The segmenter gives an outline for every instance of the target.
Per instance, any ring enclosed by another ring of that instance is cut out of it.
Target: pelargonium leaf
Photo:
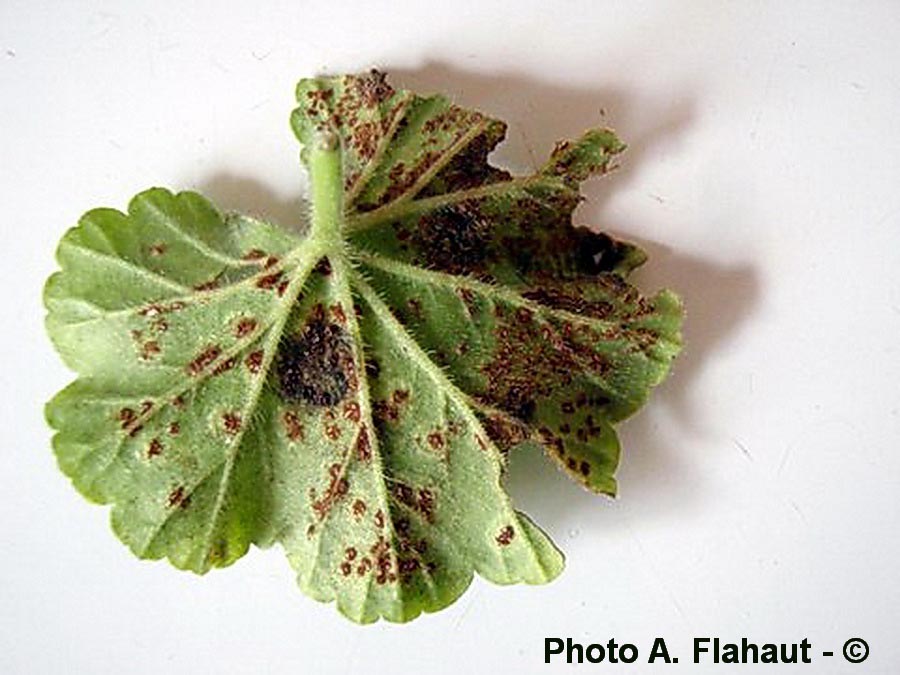
[[[307,595],[335,604],[350,619],[406,621],[454,602],[477,573],[496,583],[544,583],[560,573],[563,557],[542,530],[514,508],[502,484],[508,455],[524,443],[539,443],[578,483],[598,493],[613,494],[620,449],[614,425],[636,411],[666,374],[680,346],[681,304],[671,291],[644,298],[626,279],[647,257],[637,247],[571,225],[581,181],[607,171],[624,147],[610,130],[591,130],[575,141],[560,143],[540,171],[519,177],[488,164],[487,156],[505,134],[504,123],[441,98],[394,90],[379,72],[362,75],[301,80],[292,122],[310,178],[311,222],[302,236],[241,215],[222,215],[199,194],[152,189],[135,196],[125,214],[108,208],[90,211],[62,239],[57,254],[61,268],[45,285],[48,334],[78,378],[46,406],[59,465],[86,498],[111,505],[114,531],[140,558],[168,558],[174,565],[200,573],[233,563],[253,545],[282,544]]]

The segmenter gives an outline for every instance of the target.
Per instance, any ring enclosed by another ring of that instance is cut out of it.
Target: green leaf
[[[79,376],[46,406],[59,465],[80,492],[93,501],[112,505],[113,530],[141,558],[168,558],[175,566],[200,573],[233,563],[253,545],[283,545],[305,593],[336,606],[353,621],[405,621],[452,604],[477,573],[499,584],[548,582],[563,569],[562,555],[543,532],[513,506],[502,485],[507,458],[521,444],[538,443],[579,485],[612,496],[620,450],[614,425],[636,411],[666,374],[680,346],[681,303],[670,291],[643,298],[626,277],[647,258],[637,247],[571,226],[581,180],[606,172],[624,147],[610,130],[591,130],[575,141],[560,143],[540,172],[516,177],[487,163],[487,156],[505,134],[505,124],[436,96],[422,97],[390,87],[381,73],[302,80],[292,122],[310,178],[311,220],[303,236],[239,215],[222,216],[202,196],[153,188],[133,198],[126,214],[108,208],[90,211],[62,238],[57,254],[61,269],[46,284],[47,331],[66,364]]]

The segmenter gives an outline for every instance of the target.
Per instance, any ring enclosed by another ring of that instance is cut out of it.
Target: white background
[[[583,666],[593,672],[758,672],[766,667],[691,666],[693,636],[813,643],[814,665],[776,667],[781,673],[893,673],[900,669],[898,543],[900,472],[900,5],[895,2],[472,2],[102,2],[4,1],[0,10],[0,199],[3,214],[0,523],[0,671],[7,673],[295,672],[544,673],[572,668],[543,663],[544,637],[633,642],[646,658],[653,637],[666,636],[679,665]],[[86,504],[55,467],[41,405],[70,379],[44,335],[40,294],[58,237],[90,206],[125,206],[131,194],[151,185],[200,189],[223,207],[246,210],[286,224],[297,223],[303,183],[288,119],[295,80],[310,73],[358,71],[376,64],[392,72],[395,84],[441,91],[510,121],[510,137],[495,159],[523,171],[545,156],[554,141],[599,123],[615,127],[631,147],[616,175],[590,183],[578,220],[643,242],[652,256],[638,280],[648,291],[666,284],[684,294],[688,312],[685,354],[645,410],[622,427],[625,450],[617,502],[582,493],[537,454],[514,458],[510,488],[518,504],[550,533],[567,555],[567,571],[550,586],[499,588],[478,580],[454,607],[408,624],[359,627],[299,593],[281,550],[253,551],[237,565],[202,578],[133,558],[109,531],[106,508]],[[860,667],[843,663],[840,645],[852,635],[867,639],[873,655]]]

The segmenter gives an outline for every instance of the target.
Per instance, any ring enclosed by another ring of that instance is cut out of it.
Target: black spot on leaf
[[[454,273],[471,272],[481,267],[487,256],[490,233],[489,229],[474,207],[463,204],[458,206],[443,208],[422,217],[419,222],[419,228],[416,234],[417,244],[426,257],[425,263],[430,267]]]
[[[353,372],[353,356],[349,336],[339,325],[326,322],[320,312],[314,312],[314,316],[306,325],[300,335],[287,337],[280,346],[276,367],[280,393],[285,400],[300,401],[316,406],[331,406],[340,402],[349,391]]]

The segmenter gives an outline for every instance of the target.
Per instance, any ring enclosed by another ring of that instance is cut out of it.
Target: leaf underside
[[[375,71],[366,75],[302,80],[292,121],[308,169],[316,139],[326,132],[336,139],[340,154],[342,212],[336,246],[311,233],[299,236],[242,215],[221,215],[199,194],[153,188],[134,197],[126,214],[109,208],[90,211],[62,239],[57,254],[61,268],[46,284],[47,331],[64,360],[79,376],[46,406],[58,464],[87,499],[112,505],[112,528],[139,558],[168,558],[175,566],[201,573],[236,562],[251,546],[283,545],[304,592],[359,622],[405,621],[449,605],[466,589],[475,572],[496,583],[545,583],[561,572],[563,557],[544,533],[513,506],[502,485],[506,456],[519,445],[537,443],[578,483],[595,492],[614,495],[619,448],[614,424],[635,412],[665,375],[680,346],[681,304],[671,291],[643,298],[626,278],[646,257],[637,247],[571,226],[582,180],[606,172],[623,146],[609,130],[591,130],[575,141],[559,143],[541,171],[516,177],[487,163],[487,154],[505,137],[504,123],[436,97],[395,90]]]

